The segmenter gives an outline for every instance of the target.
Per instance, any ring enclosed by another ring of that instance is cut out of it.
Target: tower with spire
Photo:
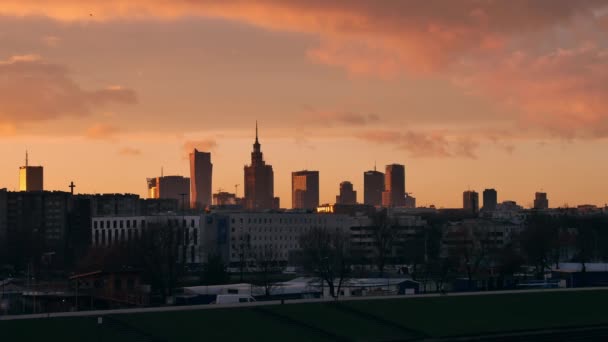
[[[43,191],[43,166],[29,166],[29,154],[27,149],[25,152],[25,165],[19,168],[19,191]]]
[[[255,135],[255,141],[253,145],[253,150],[251,154],[251,164],[244,167],[244,203],[247,210],[257,210],[278,209],[278,199],[274,197],[274,176],[272,166],[265,163],[261,149],[261,145],[259,141],[258,128],[258,124],[256,120]]]

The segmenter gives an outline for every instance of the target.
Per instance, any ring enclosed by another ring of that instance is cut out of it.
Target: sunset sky
[[[75,181],[77,193],[112,192],[146,194],[146,177],[171,174],[188,175],[187,152],[193,148],[212,152],[214,192],[220,188],[232,192],[236,183],[242,196],[243,166],[249,162],[257,119],[263,153],[275,172],[275,191],[284,207],[291,206],[290,172],[303,169],[320,170],[321,202],[334,202],[340,181],[353,181],[360,202],[363,198],[363,171],[395,162],[406,165],[406,191],[414,193],[419,205],[461,207],[463,190],[496,187],[500,201],[512,200],[529,207],[537,190],[548,191],[550,206],[608,203],[608,1],[604,0],[386,0],[382,1],[276,0],[245,1],[145,0],[1,0],[0,9],[0,188],[18,189],[18,167],[24,163],[25,150],[30,150],[30,163],[45,166],[45,189],[68,191],[69,181]]]

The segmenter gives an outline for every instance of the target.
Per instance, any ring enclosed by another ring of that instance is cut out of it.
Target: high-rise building
[[[174,199],[178,201],[180,209],[185,209],[188,205],[190,194],[190,179],[182,176],[160,176],[162,177],[148,178],[148,197],[158,199]]]
[[[319,171],[314,171],[305,170],[301,171],[292,172],[292,208],[297,209],[315,209],[319,204]]]
[[[547,193],[543,192],[536,192],[535,195],[534,205],[534,209],[538,209],[542,210],[547,209],[549,208],[549,204],[547,196]]]
[[[352,183],[348,181],[340,182],[340,194],[336,198],[336,204],[353,205],[357,203],[357,193],[354,189]]]
[[[479,196],[477,192],[468,190],[470,191],[467,191],[463,192],[463,208],[464,210],[475,214],[478,213],[479,209]]]
[[[416,198],[412,196],[409,194],[406,195],[404,207],[407,208],[413,209],[416,208]]]
[[[364,172],[364,204],[368,205],[377,206],[382,206],[382,194],[385,190],[384,183],[384,173],[374,170]]]
[[[205,152],[199,152],[196,148],[190,155],[189,153],[190,169],[190,204],[192,208],[204,208],[212,204],[212,173],[213,165],[211,162],[211,153]]]
[[[385,207],[403,207],[405,204],[405,169],[404,165],[396,164],[386,165],[386,170],[384,179],[385,181],[385,190],[382,195],[382,205]]]
[[[483,192],[483,210],[486,211],[494,211],[496,208],[498,202],[497,201],[497,191],[494,189],[485,189]]]
[[[43,191],[43,166],[30,166],[28,162],[28,154],[26,150],[25,166],[21,166],[19,172],[19,191]]]
[[[256,123],[256,137],[251,156],[251,165],[244,166],[244,182],[245,192],[244,196],[245,204],[245,208],[249,210],[258,210],[277,209],[278,199],[274,197],[274,175],[272,166],[265,163],[258,138],[258,128]]]

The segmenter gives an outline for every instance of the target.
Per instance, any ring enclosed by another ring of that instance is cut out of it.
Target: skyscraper
[[[547,197],[547,193],[543,192],[536,192],[535,195],[534,205],[534,209],[538,209],[542,210],[550,208],[549,207],[548,199]]]
[[[19,191],[43,191],[43,166],[29,166],[28,156],[28,152],[26,150],[25,162],[25,166],[21,166],[19,172]]]
[[[158,199],[174,199],[178,201],[180,209],[185,209],[188,205],[190,197],[190,179],[182,176],[160,176],[162,177],[148,178],[148,197]]]
[[[212,204],[212,175],[213,165],[211,162],[211,153],[205,152],[200,152],[196,149],[191,153],[189,154],[190,168],[190,204],[191,208],[204,208]]]
[[[485,189],[483,192],[483,210],[486,211],[493,211],[496,209],[497,203],[497,191],[494,189]]]
[[[336,198],[336,204],[353,205],[357,203],[356,196],[357,198],[357,193],[354,189],[352,183],[348,181],[340,182],[340,194]]]
[[[385,190],[382,195],[382,205],[385,207],[403,207],[405,204],[405,169],[404,165],[396,164],[386,165],[385,182]]]
[[[375,167],[374,170],[364,172],[364,204],[368,205],[377,206],[382,206],[382,194],[385,189],[384,186],[384,174],[381,172],[375,170]]]
[[[274,196],[274,173],[271,165],[266,165],[258,138],[258,128],[256,123],[256,137],[251,156],[251,165],[244,167],[244,182],[245,192],[244,196],[245,204],[245,208],[249,210],[258,210],[275,209],[279,202]]]
[[[312,171],[304,170],[300,171],[292,172],[292,208],[297,209],[315,209],[319,204],[319,171]]]
[[[470,191],[467,191],[463,192],[463,209],[474,214],[478,213],[479,209],[479,197],[477,192],[468,190]]]

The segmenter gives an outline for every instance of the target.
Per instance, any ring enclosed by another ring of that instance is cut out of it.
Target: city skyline
[[[274,169],[275,196],[281,197],[283,208],[290,205],[291,171],[309,169],[320,170],[320,203],[333,203],[339,183],[350,179],[363,202],[363,173],[374,166],[398,163],[407,167],[407,188],[420,206],[461,207],[463,190],[496,188],[501,200],[514,200],[527,208],[533,204],[535,192],[547,192],[552,206],[607,203],[608,184],[602,181],[608,171],[608,163],[602,157],[608,147],[607,58],[608,7],[601,1],[520,2],[506,6],[500,2],[461,1],[440,5],[418,0],[383,4],[355,0],[348,7],[339,3],[294,1],[240,2],[229,5],[219,2],[122,2],[117,0],[81,2],[58,0],[51,4],[28,0],[10,0],[0,3],[0,73],[7,76],[0,83],[0,149],[3,153],[0,188],[19,189],[17,169],[23,162],[23,151],[29,149],[32,165],[44,165],[44,188],[67,191],[72,180],[78,193],[128,192],[146,196],[145,179],[164,167],[166,175],[189,176],[188,155],[194,148],[213,153],[213,194],[220,188],[231,192],[238,183],[241,198],[244,190],[242,167],[249,162],[253,120],[263,122],[264,154]]]

